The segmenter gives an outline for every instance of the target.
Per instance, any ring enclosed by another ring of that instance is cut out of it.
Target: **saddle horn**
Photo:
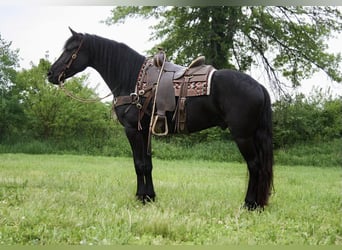
[[[162,67],[162,66],[166,60],[166,56],[164,50],[162,48],[158,48],[158,52],[154,57],[153,62],[155,66],[159,68]]]

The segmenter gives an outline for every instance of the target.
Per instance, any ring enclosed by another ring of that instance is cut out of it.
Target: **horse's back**
[[[257,98],[263,98],[262,85],[253,78],[245,73],[233,70],[225,69],[217,70],[213,76],[212,83],[212,91],[219,93],[224,93],[225,95],[232,96],[246,97]]]

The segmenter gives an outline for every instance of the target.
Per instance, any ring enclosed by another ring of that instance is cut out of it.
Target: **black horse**
[[[245,206],[249,209],[262,208],[267,205],[273,184],[272,112],[269,94],[266,89],[251,77],[243,73],[232,70],[224,69],[213,72],[210,95],[194,97],[188,97],[186,103],[186,126],[189,133],[194,132],[215,126],[219,126],[223,129],[229,128],[238,147],[247,164],[249,172],[249,179],[245,202]],[[146,58],[124,44],[94,35],[77,33],[70,29],[73,35],[66,41],[63,52],[56,62],[52,65],[48,73],[48,78],[51,83],[59,84],[68,78],[83,70],[89,66],[97,70],[113,93],[114,97],[129,96],[135,91],[138,75]],[[123,125],[133,153],[134,163],[137,179],[137,198],[142,201],[153,201],[155,197],[152,176],[152,161],[151,156],[148,152],[149,126],[151,118],[151,104],[149,108],[150,113],[144,115],[140,123],[140,129],[137,128],[139,110],[136,105],[129,104],[116,107],[115,111],[119,121]]]

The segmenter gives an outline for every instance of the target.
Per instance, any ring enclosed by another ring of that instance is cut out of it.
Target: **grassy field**
[[[321,245],[342,244],[341,205],[341,171],[340,167],[275,166],[275,191],[270,201],[270,205],[262,212],[249,212],[241,208],[247,183],[247,172],[245,164],[202,161],[176,161],[154,160],[154,179],[157,196],[157,202],[143,205],[135,200],[136,179],[132,159],[124,158],[58,155],[0,154],[0,244],[62,244],[91,245],[124,244],[217,244],[288,244]]]

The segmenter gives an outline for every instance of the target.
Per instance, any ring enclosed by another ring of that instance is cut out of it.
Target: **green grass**
[[[262,212],[249,212],[241,208],[247,184],[247,172],[245,164],[190,160],[184,161],[168,161],[156,159],[154,163],[154,180],[158,201],[144,206],[135,200],[136,178],[131,158],[95,157],[87,156],[53,155],[0,154],[0,244],[41,244],[64,245],[151,244],[156,245],[163,244],[272,244],[321,245],[342,244],[341,205],[341,169],[337,167],[326,168],[305,166],[275,166],[275,192],[270,201],[270,205]]]

